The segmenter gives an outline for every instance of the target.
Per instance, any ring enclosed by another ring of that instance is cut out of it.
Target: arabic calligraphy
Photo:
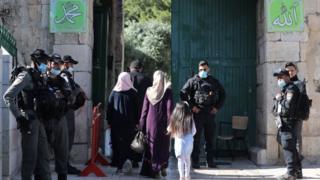
[[[75,22],[74,18],[75,18],[82,15],[82,13],[78,10],[80,9],[79,6],[70,2],[68,2],[62,6],[63,10],[63,17],[59,18],[55,17],[54,20],[56,24],[61,24],[67,22],[74,24]]]
[[[297,15],[297,9],[300,3],[296,2],[290,7],[290,9],[283,3],[282,3],[280,8],[281,14],[275,18],[273,22],[272,23],[273,25],[281,27],[289,26],[289,27],[295,24],[298,24],[299,22]]]

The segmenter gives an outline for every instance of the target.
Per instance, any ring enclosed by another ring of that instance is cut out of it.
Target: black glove
[[[26,132],[27,134],[31,134],[31,120],[29,120],[23,116],[22,115],[16,118],[18,126],[17,128],[20,129],[21,132]]]

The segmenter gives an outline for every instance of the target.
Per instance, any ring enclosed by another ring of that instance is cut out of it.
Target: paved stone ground
[[[216,162],[220,164],[227,162],[231,164],[220,165],[215,169],[209,169],[204,166],[198,170],[193,170],[191,175],[192,179],[202,180],[207,179],[219,179],[223,180],[236,179],[250,179],[248,180],[257,179],[274,179],[278,176],[284,174],[286,170],[283,166],[257,166],[250,161],[242,158],[239,158],[231,162],[230,160],[221,160]],[[103,180],[107,179],[114,180],[128,180],[149,179],[139,175],[139,169],[134,169],[132,173],[120,176],[115,174],[116,169],[108,167],[102,167],[103,171],[109,175],[106,177],[95,177],[93,174],[88,177],[68,176],[68,180]],[[303,168],[304,179],[320,179],[320,165],[312,164],[303,161],[304,170]],[[168,170],[168,176],[160,179],[174,180],[179,179],[179,176],[176,165],[176,159],[172,157],[170,159],[170,164]],[[56,180],[57,178],[56,174],[53,174],[53,180]],[[85,166],[79,165],[79,169],[80,168]],[[13,180],[18,180],[21,178],[16,178]]]

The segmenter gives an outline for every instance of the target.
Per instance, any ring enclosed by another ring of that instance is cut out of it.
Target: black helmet
[[[32,60],[36,63],[38,64],[43,63],[47,63],[47,61],[49,57],[45,52],[45,51],[41,49],[37,49],[30,55]]]

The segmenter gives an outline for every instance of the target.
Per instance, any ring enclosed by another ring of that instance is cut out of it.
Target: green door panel
[[[205,59],[209,61],[211,72],[221,83],[226,88],[226,100],[224,106],[219,112],[216,118],[217,121],[227,121],[231,122],[232,115],[244,115],[249,116],[248,137],[251,145],[255,145],[256,125],[256,121],[255,117],[256,111],[256,0],[172,0],[172,77],[175,100],[179,98],[179,91],[188,78],[197,72],[198,61]]]

